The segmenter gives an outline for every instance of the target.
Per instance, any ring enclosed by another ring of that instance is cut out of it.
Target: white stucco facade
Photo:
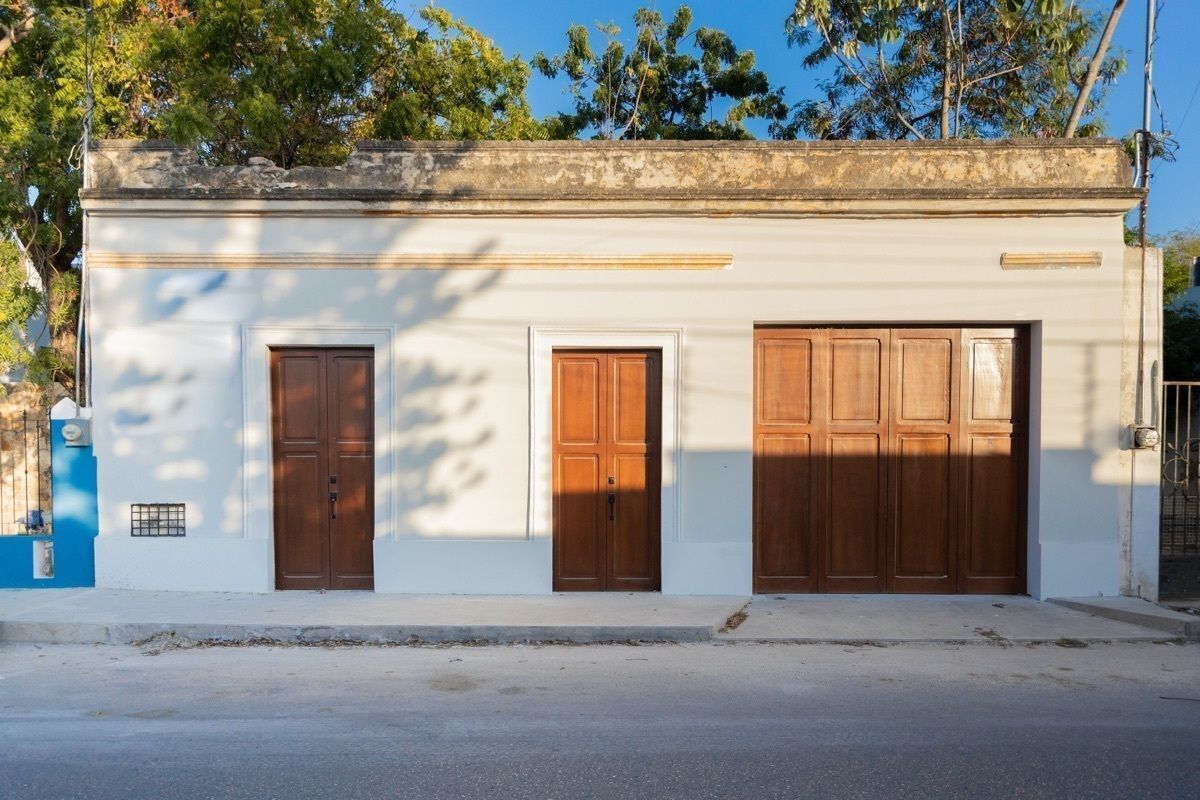
[[[155,213],[110,202],[90,218],[95,445],[99,466],[100,530],[96,548],[98,585],[107,587],[265,592],[273,589],[267,348],[287,344],[362,345],[375,350],[375,590],[388,592],[549,593],[551,584],[547,418],[549,353],[556,346],[631,346],[661,349],[664,354],[662,506],[662,592],[739,595],[751,593],[753,332],[760,323],[1021,324],[1032,328],[1027,581],[1034,597],[1154,593],[1157,478],[1129,449],[1137,316],[1119,212],[1045,215],[669,215],[375,214],[352,208],[301,211],[281,204],[253,213],[180,203]],[[729,264],[719,269],[454,268],[420,269],[385,257],[500,254],[530,256],[577,253],[580,260],[629,254],[720,254]],[[151,540],[129,536],[130,503],[179,502],[187,505],[187,537]],[[1002,255],[1011,252],[1100,254],[1095,267],[1002,269]],[[294,260],[305,255],[346,256],[360,268],[303,268]],[[213,257],[255,255],[241,264]]]

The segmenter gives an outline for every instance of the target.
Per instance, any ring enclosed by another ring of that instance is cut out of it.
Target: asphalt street
[[[162,798],[537,798],[543,800],[590,798],[1196,798],[1200,792],[1200,645],[878,646],[704,645],[285,648],[196,648],[0,645],[0,798]]]

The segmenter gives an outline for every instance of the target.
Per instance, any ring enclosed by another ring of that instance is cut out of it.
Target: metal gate
[[[1173,597],[1200,595],[1200,382],[1164,382],[1162,412],[1162,467],[1160,533],[1160,595]]]
[[[42,535],[51,533],[51,463],[50,420],[43,414],[23,412],[19,415],[0,415],[0,535]]]

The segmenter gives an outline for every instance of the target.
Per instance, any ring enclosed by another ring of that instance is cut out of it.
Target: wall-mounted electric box
[[[62,422],[61,434],[67,447],[85,447],[91,445],[91,419],[76,417]]]

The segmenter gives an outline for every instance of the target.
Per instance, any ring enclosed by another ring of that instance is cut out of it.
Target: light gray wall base
[[[375,543],[375,588],[376,592],[426,594],[549,594],[552,590],[552,544],[550,539],[535,539],[491,541],[481,540],[377,539]]]
[[[748,542],[664,542],[662,546],[662,594],[681,595],[725,595],[734,596],[749,595],[752,590],[752,544]]]
[[[1119,548],[1114,536],[1114,542],[1103,544],[1077,541],[1061,542],[1040,542],[1040,584],[1029,583],[1029,594],[1043,601],[1054,597],[1095,596],[1119,596]]]
[[[96,537],[96,587],[122,589],[267,593],[273,590],[273,572],[269,541],[260,539],[164,537],[160,538],[113,536]]]

